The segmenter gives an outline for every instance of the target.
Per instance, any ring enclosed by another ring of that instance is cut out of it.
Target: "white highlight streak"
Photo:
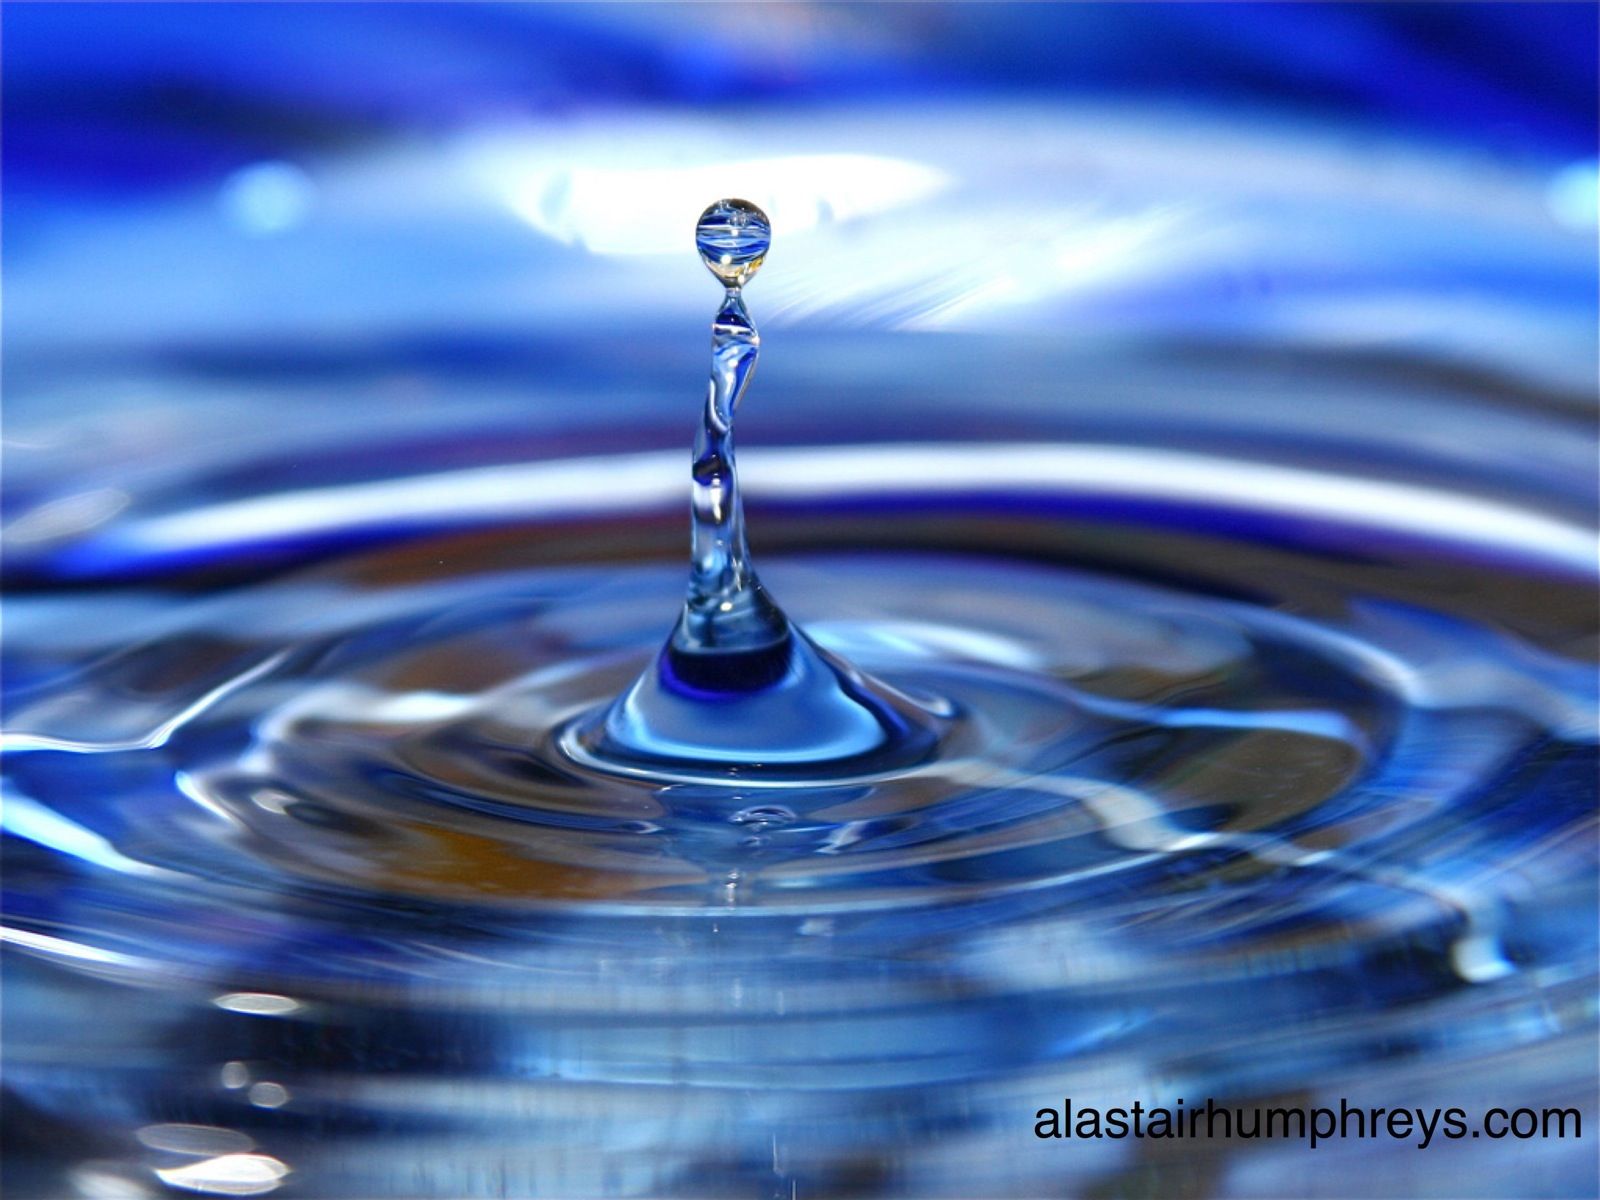
[[[110,753],[152,749],[162,747],[177,730],[230,695],[271,671],[286,657],[288,651],[280,651],[206,693],[146,734],[136,738],[99,742],[82,741],[27,733],[0,734],[0,749],[6,752],[52,750],[79,753]]]
[[[819,449],[791,448],[758,452],[743,466],[748,492],[774,498],[803,498],[826,494],[845,498],[903,493],[958,494],[969,490],[1115,496],[1247,509],[1374,528],[1545,559],[1592,574],[1600,551],[1593,529],[1495,500],[1401,483],[1173,450],[1090,444],[987,443],[982,446],[911,444]],[[556,518],[584,513],[625,511],[680,501],[687,485],[680,452],[652,452],[482,468],[260,497],[148,520],[124,530],[134,549],[158,553],[224,543],[231,545],[420,520],[442,524],[500,519]]]

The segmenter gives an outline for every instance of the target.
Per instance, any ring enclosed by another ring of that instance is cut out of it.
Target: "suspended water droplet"
[[[755,205],[742,199],[721,199],[707,207],[700,217],[696,227],[696,244],[703,262],[722,283],[731,288],[741,287],[759,270],[770,247],[771,239],[770,223],[765,213]]]

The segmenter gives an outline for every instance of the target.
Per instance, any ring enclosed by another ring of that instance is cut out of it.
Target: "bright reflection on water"
[[[574,165],[573,147],[550,143],[536,135],[474,149],[472,159],[490,187],[502,192],[508,206],[538,231],[558,241],[579,246],[596,255],[682,254],[684,238],[682,216],[725,188],[730,179],[741,181],[747,191],[764,196],[787,232],[802,233],[825,221],[850,219],[896,209],[940,190],[950,182],[942,172],[916,163],[867,155],[808,155],[739,161],[717,160],[690,167],[642,167],[629,164],[627,141],[609,148],[601,165]]]
[[[29,277],[22,373],[7,425],[6,1084],[39,1130],[41,1194],[650,1195],[1351,1194],[1399,1177],[1434,1195],[1593,1192],[1592,1142],[1277,1144],[1046,1144],[1031,1137],[1036,1108],[1074,1102],[1449,1106],[1594,1104],[1596,714],[1593,604],[1592,253],[1552,211],[1551,174],[1208,122],[1165,132],[1124,114],[1015,112],[1038,136],[985,141],[983,122],[956,110],[880,114],[874,137],[826,113],[676,164],[639,158],[707,133],[612,124],[584,136],[578,166],[524,129],[456,144],[452,170],[420,151],[237,176],[219,196],[100,216]],[[682,601],[686,446],[703,371],[706,277],[692,256],[656,257],[657,220],[680,247],[708,193],[772,200],[774,248],[752,297],[768,360],[741,428],[761,572],[820,647],[941,713],[936,754],[828,779],[603,770],[567,733],[650,662]],[[241,251],[273,247],[234,265],[281,313],[270,329],[187,273],[142,307],[85,288],[98,261],[134,274],[182,248],[202,262]],[[75,335],[120,348],[82,356],[47,319],[73,301]],[[387,333],[442,310],[475,332]],[[396,283],[335,300],[329,271]]]

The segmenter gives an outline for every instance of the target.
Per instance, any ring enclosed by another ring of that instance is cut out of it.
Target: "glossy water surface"
[[[8,1190],[20,1195],[1105,1195],[1590,1194],[1593,1140],[1510,1143],[1047,1143],[1032,1136],[1043,1105],[1157,1103],[1594,1106],[1596,950],[1593,436],[1589,398],[1524,340],[1499,363],[1322,344],[1156,336],[1063,340],[1005,327],[947,333],[789,331],[775,338],[743,465],[763,579],[807,638],[795,678],[873,697],[873,721],[903,719],[892,761],[861,753],[884,729],[781,711],[757,723],[699,721],[718,689],[703,687],[629,759],[591,723],[654,664],[684,595],[685,430],[695,378],[678,369],[679,334],[580,331],[552,339],[187,350],[33,363],[7,471],[5,906]],[[729,565],[710,539],[705,579]]]

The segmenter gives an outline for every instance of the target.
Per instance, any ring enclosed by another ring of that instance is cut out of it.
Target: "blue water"
[[[568,736],[569,750],[594,763],[606,763],[657,782],[688,776],[736,783],[781,772],[795,785],[819,787],[843,781],[839,768],[870,775],[931,761],[938,745],[940,720],[956,715],[950,701],[934,697],[924,704],[885,686],[821,648],[793,624],[768,594],[755,569],[747,539],[734,445],[734,419],[757,364],[761,340],[741,294],[771,249],[771,226],[764,212],[745,200],[714,201],[697,220],[695,245],[705,266],[727,289],[712,323],[712,370],[691,468],[691,555],[686,599],[677,627],[651,665],[615,702],[575,722]]]
[[[1042,1190],[1059,1179],[1174,1188],[1200,1168],[1192,1155],[1145,1164],[1109,1142],[1068,1160],[1031,1141],[1032,1111],[1063,1096],[1279,1100],[1328,1090],[1372,1103],[1577,1103],[1592,1112],[1594,672],[1570,640],[1589,618],[1589,581],[1560,557],[1397,536],[1380,522],[1292,521],[1217,506],[1121,519],[1115,546],[1094,547],[1105,499],[1069,494],[919,496],[884,505],[790,496],[763,562],[821,652],[942,713],[937,749],[891,770],[755,771],[588,756],[569,734],[654,660],[683,574],[676,510],[587,517],[578,536],[533,539],[524,521],[362,538],[262,575],[251,547],[154,545],[159,529],[100,545],[93,591],[64,576],[11,599],[7,913],[15,941],[7,987],[8,1081],[44,1128],[94,1129],[97,1141],[57,1170],[140,1179],[246,1153],[293,1170],[281,1183],[312,1195],[785,1192],[917,1195]],[[1543,1192],[1583,1186],[1584,1145],[1515,1146]],[[1272,1187],[1304,1184],[1307,1150],[1264,1143],[1223,1153]],[[1454,1189],[1507,1181],[1468,1149],[1429,1151],[1428,1166]],[[1315,1152],[1359,1172],[1390,1161],[1356,1144]],[[881,447],[877,456],[937,472],[928,449]],[[160,1149],[191,1124],[204,1154]],[[797,465],[826,476],[830,454],[795,452]],[[635,546],[597,564],[588,546]]]
[[[5,894],[8,1192],[34,1196],[193,1193],[297,1196],[1592,1194],[1590,1141],[1150,1145],[1037,1142],[1033,1114],[1044,1105],[1153,1103],[1574,1106],[1595,1117],[1596,710],[1592,414],[1563,357],[1516,338],[1466,358],[1326,343],[1137,332],[1066,345],[997,314],[947,333],[768,327],[764,387],[740,420],[758,585],[735,499],[730,420],[754,359],[744,277],[718,311],[703,440],[685,454],[694,396],[676,332],[575,327],[529,346],[519,333],[287,346],[229,343],[28,362],[7,505]],[[978,295],[957,272],[919,302],[921,318]],[[1519,226],[1527,259],[1561,258],[1552,233]],[[97,429],[93,447],[62,434],[62,412]],[[778,283],[779,239],[758,285]]]

